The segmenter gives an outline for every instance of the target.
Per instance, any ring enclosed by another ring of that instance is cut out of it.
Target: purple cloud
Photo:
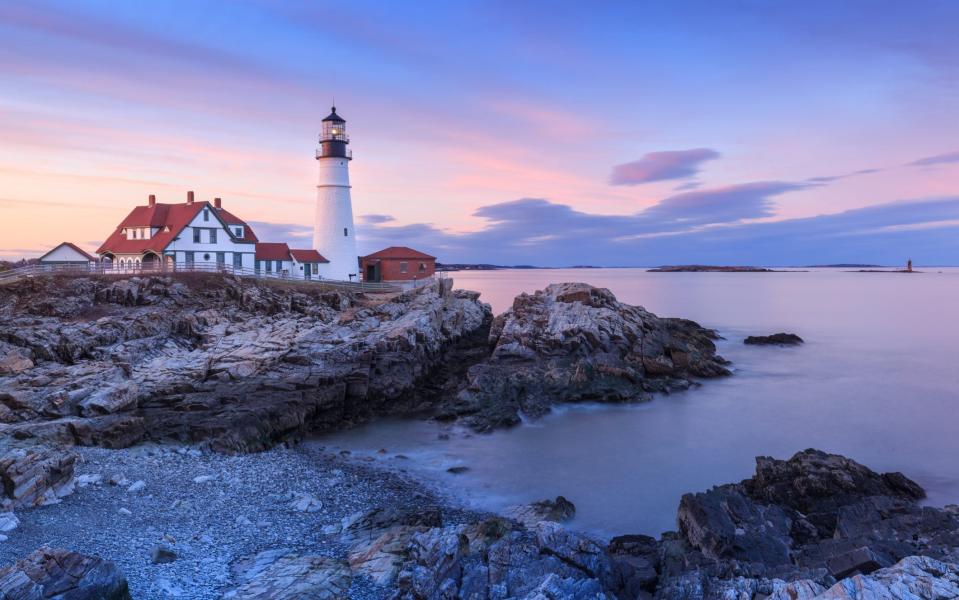
[[[610,177],[610,183],[614,185],[634,185],[656,181],[682,179],[694,176],[698,173],[701,163],[718,158],[720,154],[716,151],[708,148],[697,148],[688,150],[655,152],[646,154],[639,160],[615,166]]]
[[[907,164],[907,166],[928,166],[946,164],[959,163],[959,150],[947,153],[922,158]]]

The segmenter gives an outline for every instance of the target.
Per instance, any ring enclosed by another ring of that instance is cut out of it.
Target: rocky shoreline
[[[688,320],[664,318],[620,302],[607,290],[569,282],[517,297],[510,310],[494,318],[475,292],[453,290],[450,279],[398,295],[379,297],[206,276],[190,278],[39,278],[0,288],[0,536],[0,598],[302,598],[755,599],[949,598],[959,596],[959,509],[922,507],[923,489],[900,473],[878,474],[844,457],[807,449],[788,460],[759,457],[754,477],[681,498],[675,531],[657,539],[632,533],[604,541],[575,531],[575,498],[547,499],[495,515],[467,511],[404,472],[405,457],[384,451],[368,460],[295,443],[308,434],[344,428],[387,414],[453,421],[469,430],[484,432],[543,416],[557,403],[638,402],[730,373],[712,342],[718,334]]]

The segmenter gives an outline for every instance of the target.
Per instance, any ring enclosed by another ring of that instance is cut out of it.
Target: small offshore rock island
[[[620,302],[607,290],[580,283],[562,283],[516,297],[511,308],[496,317],[475,291],[454,290],[450,278],[401,293],[358,293],[307,285],[193,273],[120,279],[83,276],[38,277],[0,286],[0,311],[6,325],[0,347],[0,477],[4,483],[2,528],[20,560],[0,571],[0,588],[7,597],[49,597],[54,590],[70,590],[71,598],[131,598],[131,588],[152,597],[294,598],[771,598],[942,598],[958,595],[959,509],[921,506],[924,490],[901,473],[879,474],[845,457],[807,449],[786,460],[759,456],[753,478],[678,498],[677,531],[656,538],[629,532],[605,541],[578,532],[566,523],[575,513],[575,498],[548,499],[494,515],[462,508],[400,471],[386,471],[344,454],[298,447],[305,436],[392,415],[455,421],[468,431],[488,432],[544,415],[557,403],[640,402],[730,374],[729,363],[715,352],[718,333],[685,319],[665,318]],[[82,534],[87,552],[46,546],[47,541]],[[205,575],[198,584],[189,565],[202,565]],[[121,506],[105,523],[104,506]]]

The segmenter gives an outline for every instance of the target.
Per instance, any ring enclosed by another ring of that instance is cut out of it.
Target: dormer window
[[[235,235],[238,239],[243,237],[243,231],[242,227],[236,227],[235,230]]]

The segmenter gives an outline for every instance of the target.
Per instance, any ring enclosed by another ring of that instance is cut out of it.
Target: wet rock
[[[680,503],[678,518],[680,529],[692,547],[702,551],[707,558],[718,559],[731,558],[770,565],[790,564],[790,550],[793,544],[791,536],[792,521],[780,506],[760,504],[747,497],[740,486],[728,485],[718,487],[704,493],[684,495]]]
[[[724,360],[716,355],[713,340],[715,333],[687,320],[660,318],[640,307],[619,303],[609,290],[578,283],[553,284],[536,293],[517,296],[511,309],[494,320],[490,333],[491,357],[468,369],[468,385],[443,407],[448,418],[461,417],[474,429],[484,431],[519,424],[521,414],[533,418],[546,414],[554,403],[591,401],[616,403],[646,401],[651,392],[668,392],[693,377],[712,377],[729,374]]]
[[[554,500],[545,500],[509,508],[503,513],[507,517],[520,522],[528,527],[532,527],[537,523],[544,521],[565,522],[575,517],[575,506],[563,496],[559,496]]]
[[[744,340],[744,344],[751,345],[798,345],[804,343],[804,340],[798,335],[791,333],[784,333],[783,332],[762,336],[749,336]]]
[[[233,569],[237,585],[223,595],[223,600],[271,600],[277,598],[288,600],[339,600],[348,598],[352,577],[349,566],[342,561],[323,556],[293,553],[285,549],[277,549],[263,552],[238,562]]]
[[[12,565],[0,570],[0,597],[14,599],[45,599],[80,600],[87,599],[110,600],[131,600],[126,579],[113,563],[99,558],[75,553],[65,550],[43,547]]]
[[[809,449],[796,454],[788,460],[779,460],[769,457],[757,457],[756,462],[756,475],[742,483],[748,495],[758,501],[792,509],[801,513],[818,529],[819,537],[830,537],[834,531],[840,507],[855,503],[869,496],[888,496],[914,501],[924,497],[925,493],[920,486],[900,473],[879,474],[849,458],[813,449]]]
[[[61,498],[73,492],[75,488],[74,471],[76,456],[72,453],[58,448],[38,446],[24,448],[14,448],[0,449],[0,480],[3,496],[0,500],[0,508],[8,509],[43,505],[59,502]]]

